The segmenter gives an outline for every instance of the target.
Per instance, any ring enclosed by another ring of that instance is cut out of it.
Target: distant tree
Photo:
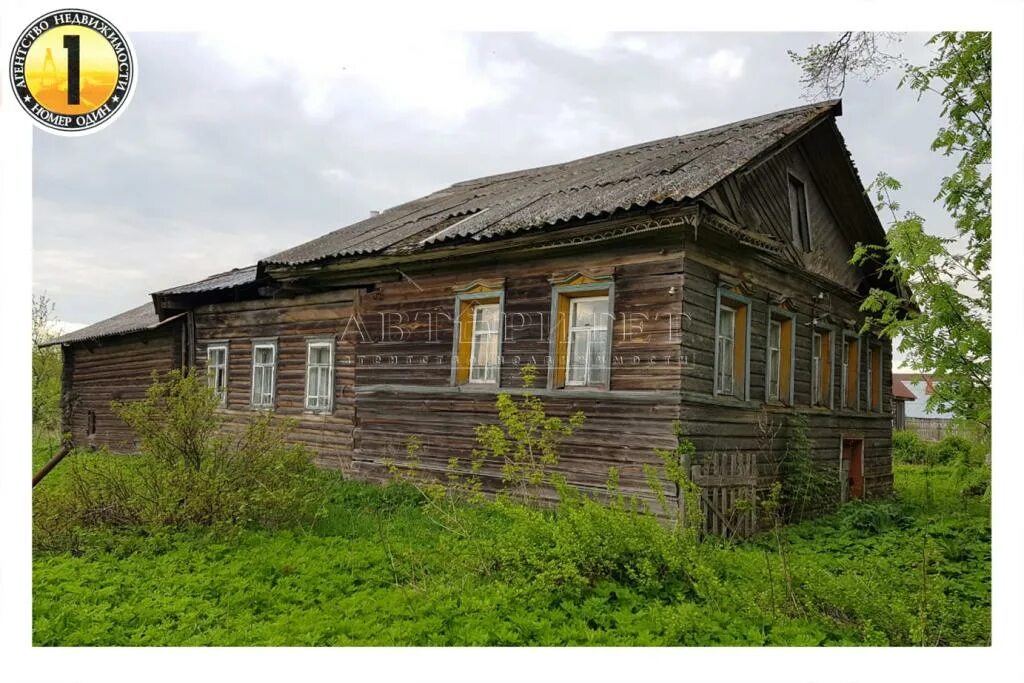
[[[934,35],[927,42],[935,51],[929,63],[917,66],[881,50],[878,37],[848,31],[831,43],[811,46],[804,55],[789,53],[805,74],[801,80],[807,93],[841,93],[848,75],[859,74],[869,80],[897,64],[903,71],[898,87],[908,87],[920,97],[938,96],[944,121],[932,142],[932,150],[957,160],[956,171],[941,180],[936,199],[942,202],[957,232],[957,238],[943,238],[927,233],[922,216],[912,211],[902,211],[894,195],[902,185],[894,178],[882,172],[870,186],[888,228],[885,247],[857,245],[851,263],[876,266],[896,281],[909,286],[909,294],[900,295],[873,289],[861,308],[868,313],[867,327],[899,341],[898,347],[915,370],[934,373],[939,380],[928,405],[949,412],[989,432],[991,417],[991,33],[945,32]],[[889,44],[899,39],[888,33]]]
[[[55,304],[44,294],[33,297],[32,310],[32,417],[34,429],[52,432],[60,429],[60,403],[62,359],[59,347],[40,347],[40,345],[54,339],[58,334],[54,320]]]

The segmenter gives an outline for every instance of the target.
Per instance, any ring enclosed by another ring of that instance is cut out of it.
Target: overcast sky
[[[147,301],[148,293],[242,265],[368,216],[371,210],[383,209],[468,178],[562,161],[652,139],[681,134],[803,103],[797,70],[785,50],[800,50],[829,34],[496,34],[370,35],[329,41],[279,35],[267,43],[239,36],[139,33],[132,35],[139,65],[135,96],[117,122],[90,136],[65,138],[34,132],[34,289],[56,301],[58,318],[72,325],[91,323]],[[844,94],[844,114],[838,122],[865,183],[883,169],[904,182],[903,206],[924,215],[932,232],[952,233],[940,207],[932,204],[939,180],[952,165],[928,149],[939,123],[938,102],[896,89],[897,73],[868,84],[850,82]],[[908,34],[897,49],[914,62],[926,60],[925,35]]]

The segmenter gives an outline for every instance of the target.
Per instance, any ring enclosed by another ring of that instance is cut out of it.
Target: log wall
[[[182,323],[174,322],[154,330],[70,345],[64,348],[63,432],[71,434],[75,445],[106,447],[117,452],[131,452],[137,450],[138,440],[135,434],[114,412],[111,406],[112,400],[128,401],[143,398],[152,381],[152,372],[164,373],[181,366]],[[94,414],[95,433],[89,434],[90,413]]]
[[[549,414],[566,417],[579,409],[587,415],[585,426],[564,443],[558,469],[573,484],[590,489],[603,489],[611,466],[619,469],[622,490],[641,494],[648,493],[642,465],[656,462],[655,448],[671,448],[675,443],[671,424],[678,416],[680,380],[679,327],[682,304],[682,270],[680,230],[676,227],[639,239],[559,253],[545,253],[484,266],[447,268],[442,272],[420,272],[402,267],[408,278],[384,284],[360,301],[369,340],[357,342],[357,422],[354,445],[355,467],[360,477],[373,480],[385,478],[384,461],[391,459],[402,462],[410,435],[423,439],[419,455],[424,469],[442,475],[451,457],[467,462],[475,444],[474,427],[496,420],[495,401],[499,389],[452,385],[451,372],[455,291],[475,281],[504,278],[506,324],[499,390],[521,391],[520,367],[530,362],[538,366],[537,394],[544,397]],[[547,389],[551,321],[552,282],[577,272],[614,277],[611,391]],[[484,487],[494,490],[501,481],[497,465],[484,470]]]
[[[840,409],[841,368],[838,351],[843,331],[857,332],[862,321],[855,295],[824,286],[780,265],[738,250],[730,250],[707,232],[698,241],[687,244],[685,264],[683,352],[690,361],[682,374],[682,424],[700,453],[744,453],[767,450],[776,454],[771,458],[759,458],[758,470],[761,489],[767,487],[776,476],[778,460],[785,451],[792,417],[800,414],[807,420],[813,458],[820,466],[839,470],[842,438],[863,439],[865,493],[870,497],[891,493],[891,345],[885,340],[862,338],[858,376],[860,404],[846,409]],[[746,400],[713,394],[715,319],[715,292],[720,286],[729,287],[734,280],[744,283],[751,319],[749,395]],[[765,401],[766,332],[770,306],[780,295],[786,297],[795,318],[795,353],[793,398],[789,405]],[[815,319],[833,325],[832,408],[811,406],[811,321]],[[879,411],[867,409],[867,342],[882,348],[882,405]]]
[[[228,344],[228,390],[227,403],[220,413],[230,427],[240,429],[254,415],[251,400],[253,339],[272,339],[277,341],[277,361],[274,414],[293,417],[297,422],[291,438],[310,449],[319,465],[335,469],[350,470],[355,400],[354,384],[355,372],[353,344],[346,332],[351,328],[356,290],[342,290],[329,293],[294,297],[216,304],[199,307],[194,312],[196,347],[195,364],[199,371],[206,372],[207,347],[221,343]],[[335,336],[334,407],[329,414],[305,410],[306,344],[309,337]]]

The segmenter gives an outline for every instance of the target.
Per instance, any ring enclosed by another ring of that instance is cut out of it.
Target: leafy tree
[[[932,143],[932,150],[957,160],[956,170],[941,181],[936,198],[944,204],[958,236],[946,239],[926,232],[923,218],[913,211],[902,211],[894,193],[902,187],[897,179],[881,172],[872,185],[878,208],[889,226],[885,246],[858,245],[850,262],[876,268],[901,286],[899,294],[874,288],[861,306],[868,315],[867,328],[898,340],[909,364],[920,372],[933,372],[939,380],[928,404],[935,409],[949,411],[987,435],[991,424],[991,33],[946,31],[932,36],[927,44],[935,48],[929,63],[918,66],[885,52],[869,34],[847,32],[831,43],[811,46],[804,55],[789,54],[805,73],[801,81],[809,92],[841,93],[848,75],[857,73],[869,80],[895,64],[904,70],[898,87],[941,99],[943,122]]]
[[[55,304],[44,294],[37,297],[33,295],[32,310],[32,418],[34,430],[53,432],[60,428],[60,403],[62,359],[59,347],[40,347],[40,345],[56,338],[57,334],[54,323]]]

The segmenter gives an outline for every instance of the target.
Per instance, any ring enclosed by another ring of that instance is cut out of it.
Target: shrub
[[[937,442],[926,441],[913,431],[893,431],[893,461],[900,464],[942,465],[968,461],[977,464],[981,450],[978,445],[959,435],[951,434]]]
[[[800,521],[829,510],[835,506],[839,499],[840,482],[837,471],[828,470],[816,464],[812,457],[813,443],[807,435],[807,418],[801,415],[794,415],[789,422],[787,447],[779,466],[779,473],[781,485],[778,512],[784,521]]]
[[[69,484],[65,489],[41,495],[37,507],[37,547],[65,546],[79,536],[80,527],[142,527],[249,526],[280,527],[310,524],[321,514],[325,503],[325,474],[316,470],[304,448],[286,442],[291,423],[264,413],[255,414],[239,433],[228,434],[216,413],[217,399],[197,374],[173,371],[161,379],[157,375],[144,400],[130,403],[115,403],[114,408],[142,440],[139,457],[71,458]]]
[[[897,430],[892,433],[893,461],[900,464],[924,464],[927,458],[928,450],[926,442],[915,432],[904,430]]]
[[[533,591],[554,593],[560,599],[577,600],[591,592],[603,581],[612,581],[632,588],[642,595],[677,600],[702,598],[715,581],[714,574],[701,563],[698,543],[680,527],[670,528],[652,514],[634,507],[607,506],[588,496],[560,487],[561,499],[555,512],[506,503],[507,513],[512,519],[506,530],[484,548],[492,568],[507,578],[525,581]]]

